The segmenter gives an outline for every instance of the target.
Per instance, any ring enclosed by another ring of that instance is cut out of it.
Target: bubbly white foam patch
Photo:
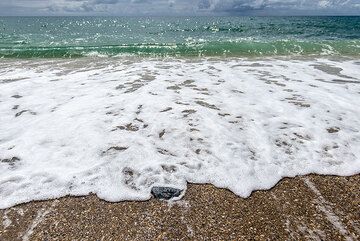
[[[149,199],[151,186],[165,186],[186,188],[186,182],[209,183],[229,189],[241,197],[248,197],[254,190],[271,188],[283,177],[312,173],[342,175],[358,174],[360,170],[360,80],[359,61],[353,60],[308,59],[218,60],[144,60],[95,58],[71,60],[0,60],[0,208],[6,208],[20,203],[69,195],[83,195],[94,193],[108,201]]]

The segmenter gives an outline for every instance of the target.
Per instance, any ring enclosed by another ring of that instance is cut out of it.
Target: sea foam
[[[312,173],[338,175],[352,175],[360,172],[360,61],[351,59],[333,60],[324,58],[310,59],[204,59],[200,60],[170,59],[162,61],[154,59],[118,58],[87,58],[68,60],[0,60],[0,208],[6,208],[20,203],[72,195],[83,195],[94,193],[107,201],[136,200],[145,200],[151,197],[150,191],[153,186],[166,186],[185,189],[187,183],[210,183],[229,190],[242,197],[247,197],[255,190],[272,188],[281,178]]]

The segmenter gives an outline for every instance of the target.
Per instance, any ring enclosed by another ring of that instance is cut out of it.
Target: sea
[[[172,17],[156,17],[150,18],[140,17],[0,17],[0,57],[7,58],[28,58],[32,57],[49,58],[71,58],[98,55],[103,56],[133,55],[138,56],[182,56],[186,57],[213,56],[255,57],[262,56],[311,55],[337,55],[360,56],[360,17]]]
[[[253,191],[270,189],[283,178],[311,174],[350,176],[360,173],[360,17],[0,17],[0,209],[7,208],[22,203],[61,197],[94,194],[107,201],[138,200],[150,200],[152,187],[170,187],[182,190],[180,198],[185,195],[187,183],[207,183],[230,190],[240,197],[247,198]]]

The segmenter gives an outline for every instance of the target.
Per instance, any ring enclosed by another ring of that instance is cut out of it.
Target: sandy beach
[[[0,226],[0,239],[5,241],[10,240],[250,240],[358,240],[360,236],[359,227],[360,201],[360,175],[349,177],[323,176],[312,175],[304,177],[286,178],[269,191],[256,191],[247,199],[239,198],[229,191],[209,185],[189,185],[185,197],[180,201],[170,203],[153,199],[143,202],[128,202],[110,203],[100,200],[96,196],[78,197],[67,197],[54,200],[35,202],[19,205],[12,208],[0,211],[2,222]]]
[[[0,5],[0,241],[59,240],[268,240],[360,240],[360,17],[349,15],[360,8],[359,0],[299,0],[301,10],[313,16],[288,16],[296,5],[295,1],[233,0],[158,1],[154,0],[64,0],[52,1],[30,0],[1,0]],[[26,16],[26,2],[32,3],[30,15],[41,9],[41,16]],[[120,16],[123,10],[135,16]],[[113,8],[118,10],[116,14],[107,16]],[[15,9],[14,16],[2,16]],[[321,16],[329,13],[349,16]],[[277,8],[282,16],[275,17]],[[158,197],[173,199],[165,202]],[[247,17],[251,8],[255,11]],[[152,13],[167,13],[158,16]]]
[[[242,59],[213,59],[201,60],[171,59],[164,61],[153,59],[84,58],[73,60],[8,60],[0,61],[0,76],[1,88],[0,103],[0,208],[4,209],[26,202],[69,196],[81,196],[92,192],[105,201],[142,201],[150,199],[151,188],[155,186],[185,189],[187,183],[207,183],[230,190],[238,196],[246,198],[255,190],[270,189],[283,178],[309,174],[348,176],[358,174],[360,169],[360,111],[358,107],[360,88],[359,60],[353,59],[300,58]]]

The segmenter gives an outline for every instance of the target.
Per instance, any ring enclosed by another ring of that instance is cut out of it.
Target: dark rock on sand
[[[174,188],[168,187],[153,187],[151,191],[151,194],[157,199],[163,199],[168,200],[172,198],[180,196],[182,190]]]
[[[211,185],[201,185],[189,184],[185,195],[182,201],[170,204],[154,199],[144,202],[127,201],[112,203],[101,200],[95,195],[83,197],[68,197],[52,200],[31,202],[0,211],[0,241],[43,240],[59,241],[66,240],[337,240],[360,240],[359,224],[360,202],[360,175],[346,177],[309,175],[292,178],[285,178],[270,190],[255,191],[249,198],[242,198],[225,189],[217,188]],[[138,175],[134,170],[127,168],[122,171],[131,185],[134,176]]]

